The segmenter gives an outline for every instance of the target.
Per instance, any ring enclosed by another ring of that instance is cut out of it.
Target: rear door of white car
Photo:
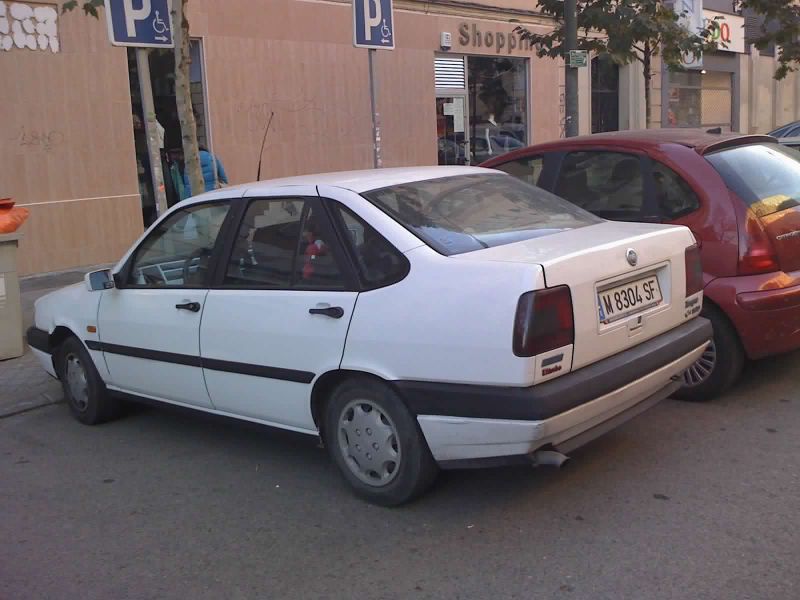
[[[200,344],[207,387],[214,406],[219,410],[300,430],[315,430],[310,408],[311,383],[319,374],[339,368],[349,325],[358,294],[355,275],[314,186],[292,186],[273,190],[256,198],[242,200],[236,218],[235,234],[228,239],[215,278],[215,282],[206,299],[200,335]]]
[[[135,251],[118,276],[123,280],[120,287],[103,292],[99,310],[99,342],[94,342],[103,353],[110,373],[109,385],[130,393],[207,408],[211,406],[200,363],[199,329],[208,292],[208,281],[213,265],[215,248],[222,240],[220,233],[230,208],[228,201],[193,205],[174,212],[152,230]]]

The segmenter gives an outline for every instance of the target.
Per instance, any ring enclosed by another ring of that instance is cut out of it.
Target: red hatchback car
[[[705,297],[703,314],[714,323],[714,340],[700,360],[685,373],[685,385],[678,395],[689,400],[706,400],[722,392],[737,380],[746,357],[753,359],[800,348],[800,152],[781,146],[773,137],[678,129],[615,132],[563,139],[518,150],[486,161],[482,166],[499,169],[548,190],[601,217],[613,220],[656,222],[685,225],[692,230],[701,249]]]

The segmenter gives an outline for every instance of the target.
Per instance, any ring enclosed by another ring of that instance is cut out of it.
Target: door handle
[[[341,307],[335,306],[336,307],[318,308],[313,308],[309,309],[309,313],[313,315],[317,314],[326,316],[331,318],[338,319],[344,316],[344,311]]]
[[[200,302],[187,302],[183,303],[175,304],[175,308],[181,310],[187,310],[193,312],[199,312],[201,307]]]

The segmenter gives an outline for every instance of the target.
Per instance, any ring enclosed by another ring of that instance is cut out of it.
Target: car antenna
[[[706,132],[710,134],[721,134],[722,132],[722,128],[718,126],[718,127],[708,129]]]
[[[263,155],[263,152],[265,144],[270,127],[272,121],[274,116],[274,111],[271,111],[265,131],[262,141],[259,156],[256,181],[260,181],[261,177],[260,178]]]

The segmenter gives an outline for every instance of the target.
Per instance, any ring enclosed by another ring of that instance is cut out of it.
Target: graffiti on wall
[[[5,51],[28,49],[26,50],[59,52],[58,26],[57,26],[58,12],[56,6],[44,5],[38,5],[20,2],[9,2],[0,0],[0,50]]]

